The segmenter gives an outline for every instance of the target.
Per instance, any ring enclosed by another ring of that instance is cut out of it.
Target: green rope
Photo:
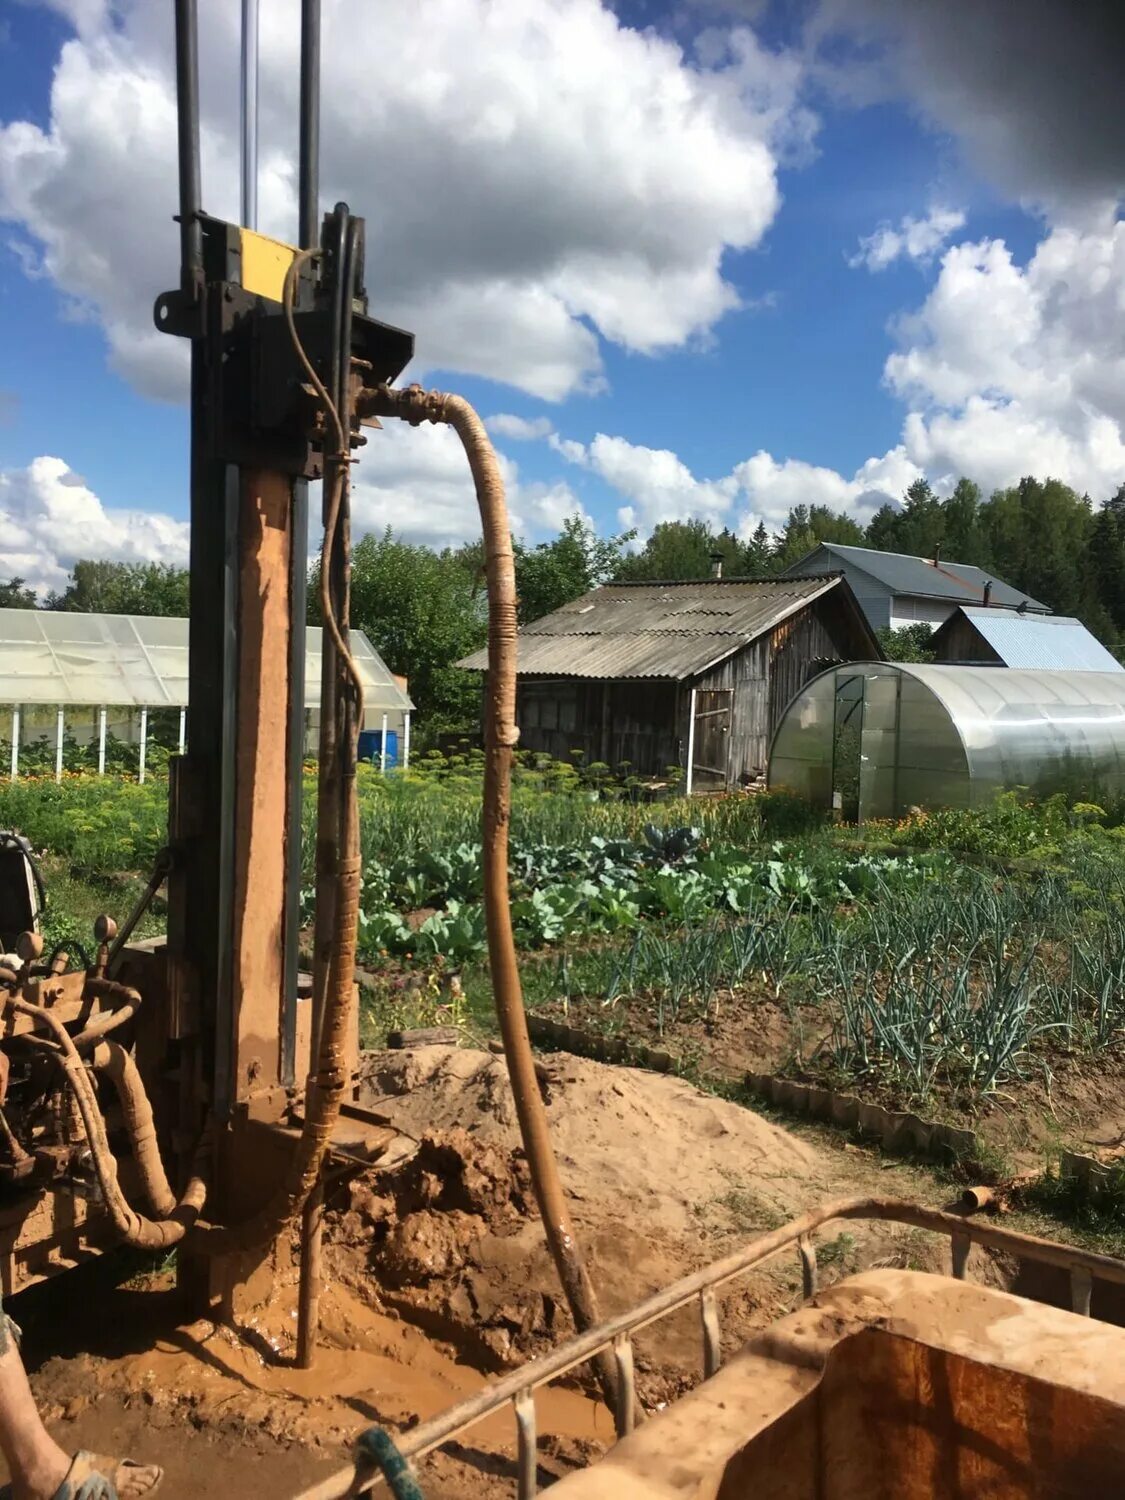
[[[378,1467],[390,1488],[394,1500],[424,1500],[421,1489],[406,1460],[399,1451],[391,1436],[381,1428],[372,1427],[360,1435],[357,1444],[360,1459]]]

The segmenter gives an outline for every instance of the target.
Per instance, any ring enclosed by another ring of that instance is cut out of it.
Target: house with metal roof
[[[755,781],[764,774],[770,737],[788,702],[810,678],[835,663],[881,655],[874,633],[845,578],[821,575],[804,579],[723,579],[662,583],[618,583],[602,586],[519,630],[517,715],[521,747],[569,761],[577,751],[589,762],[629,768],[633,775],[659,779],[680,767],[687,790],[721,789]],[[458,664],[470,670],[487,670],[487,653],[481,650]]]
[[[1077,618],[1052,615],[1036,615],[1005,609],[960,606],[935,632],[932,643],[937,661],[1036,670],[1124,672],[1124,668]]]
[[[834,543],[821,543],[780,576],[793,577],[840,572],[846,577],[873,628],[899,628],[918,623],[940,626],[959,605],[1021,609],[1026,613],[1050,614],[1049,606],[1022,593],[986,570],[936,557],[930,559]]]

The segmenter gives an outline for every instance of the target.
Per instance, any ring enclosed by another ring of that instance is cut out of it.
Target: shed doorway
[[[714,690],[692,690],[687,783],[687,793],[726,789],[729,777],[730,741],[733,694],[731,689]]]

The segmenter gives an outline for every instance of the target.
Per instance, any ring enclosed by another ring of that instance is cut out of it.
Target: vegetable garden
[[[1112,1055],[1125,1035],[1125,833],[1116,810],[1054,800],[1036,808],[1009,794],[986,812],[918,815],[899,824],[854,830],[821,826],[803,805],[783,794],[644,804],[569,767],[523,765],[513,792],[511,906],[529,1006],[603,1035],[659,1040],[684,1067],[722,1061],[718,1036],[746,1066],[768,1019],[773,1064],[804,1078],[857,1086],[903,1104],[973,1108],[1032,1079],[1048,1087],[1061,1060]],[[361,816],[364,857],[360,950],[368,1039],[396,1026],[452,1017],[482,1031],[490,1021],[478,832],[479,766],[471,755],[455,763],[435,761],[406,776],[362,775]],[[141,881],[164,838],[163,784],[71,776],[0,786],[0,826],[23,830],[48,859],[48,884],[61,890],[49,921],[64,931],[84,884],[104,906],[106,881]],[[312,816],[306,821],[307,917],[312,899]]]

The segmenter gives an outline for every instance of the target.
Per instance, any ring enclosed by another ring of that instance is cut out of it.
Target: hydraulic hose
[[[170,1219],[177,1209],[177,1200],[170,1186],[160,1154],[152,1109],[134,1058],[120,1043],[103,1039],[95,1048],[90,1060],[93,1067],[108,1078],[117,1095],[146,1198],[159,1219]]]
[[[483,532],[488,593],[488,675],[485,714],[485,760],[482,826],[484,893],[490,969],[496,1010],[524,1148],[547,1242],[578,1331],[596,1327],[599,1317],[595,1292],[585,1267],[560,1180],[529,1038],[509,905],[508,845],[511,808],[511,766],[518,735],[516,712],[517,604],[514,558],[504,487],[496,454],[479,415],[463,397],[411,387],[401,390],[384,387],[359,397],[358,414],[397,417],[416,425],[425,421],[450,425],[463,444],[475,485]],[[599,1379],[608,1405],[613,1409],[618,1395],[613,1357],[605,1350],[595,1358]]]
[[[117,982],[97,977],[87,977],[83,993],[86,997],[112,1002],[111,1008],[100,1014],[72,1039],[75,1048],[79,1051],[121,1027],[134,1017],[142,1004],[141,994],[136,989]]]
[[[93,1084],[72,1039],[60,1019],[49,1010],[15,997],[7,1002],[15,1012],[30,1016],[49,1032],[58,1048],[54,1055],[71,1088],[77,1104],[107,1211],[123,1243],[146,1250],[165,1250],[179,1243],[196,1223],[205,1201],[206,1186],[201,1177],[193,1176],[179,1202],[174,1200],[170,1216],[155,1222],[136,1212],[127,1201],[118,1182],[116,1161],[110,1148]]]

